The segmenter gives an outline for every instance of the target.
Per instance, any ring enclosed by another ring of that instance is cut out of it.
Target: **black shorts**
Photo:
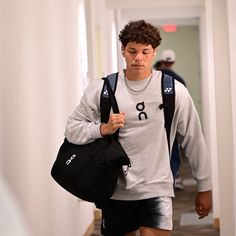
[[[171,197],[158,197],[149,199],[142,200],[130,201],[110,200],[102,209],[102,216],[101,231],[102,235],[107,236],[122,236],[130,232],[135,231],[142,226],[166,230],[172,230],[172,201]]]

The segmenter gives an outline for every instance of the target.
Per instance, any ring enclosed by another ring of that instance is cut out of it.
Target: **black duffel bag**
[[[79,198],[91,202],[93,202],[97,205],[109,199],[112,195],[116,186],[118,177],[122,172],[122,165],[130,165],[129,159],[119,142],[111,137],[105,138],[98,139],[94,142],[84,145],[77,145],[70,143],[65,138],[64,142],[60,148],[55,162],[52,168],[51,174],[55,181],[65,189]]]
[[[112,196],[117,183],[118,175],[124,174],[122,166],[126,165],[130,167],[130,160],[118,140],[118,135],[117,134],[98,139],[91,143],[83,145],[72,144],[65,138],[63,143],[60,148],[56,159],[51,170],[51,174],[55,181],[66,190],[77,197],[86,201],[95,203],[97,207],[99,207]],[[108,88],[109,96],[110,98],[112,95],[111,105],[114,111],[118,112],[118,108],[115,98],[108,81],[105,80]]]

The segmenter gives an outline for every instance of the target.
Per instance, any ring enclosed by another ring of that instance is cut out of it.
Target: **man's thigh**
[[[171,231],[167,230],[156,229],[147,227],[140,227],[140,236],[171,236]]]

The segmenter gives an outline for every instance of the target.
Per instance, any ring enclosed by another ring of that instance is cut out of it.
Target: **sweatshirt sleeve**
[[[82,97],[79,104],[74,111],[69,117],[67,121],[65,132],[65,136],[69,142],[76,144],[84,144],[92,142],[97,138],[101,138],[100,129],[100,98],[103,81],[98,79],[95,81],[93,81],[89,84]]]
[[[181,85],[177,85],[179,89],[176,90],[176,113],[174,118],[178,120],[177,125],[177,135],[178,141],[183,149],[186,157],[188,158],[192,173],[197,182],[199,192],[207,191],[211,189],[211,165],[206,143],[202,131],[200,121],[197,111],[194,105],[193,101],[186,88]]]

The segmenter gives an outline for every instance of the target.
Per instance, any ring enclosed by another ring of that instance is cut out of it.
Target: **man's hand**
[[[199,216],[199,219],[201,219],[207,216],[208,216],[209,213],[212,207],[212,194],[211,190],[209,191],[203,192],[199,192],[196,197],[195,202],[195,207],[196,211]]]
[[[125,117],[123,112],[122,112],[118,114],[112,114],[109,118],[108,123],[101,124],[100,129],[101,135],[103,136],[110,135],[115,133],[117,129],[124,127],[124,117]]]

